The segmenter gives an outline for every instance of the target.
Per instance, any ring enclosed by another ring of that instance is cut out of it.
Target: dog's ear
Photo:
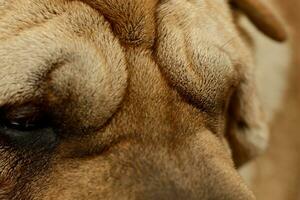
[[[287,39],[287,35],[286,31],[284,27],[274,13],[270,10],[268,6],[262,3],[261,0],[231,0],[232,5],[243,12],[258,29],[271,38],[277,41],[281,42],[286,40]]]

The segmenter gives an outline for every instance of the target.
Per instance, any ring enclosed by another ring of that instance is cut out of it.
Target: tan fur
[[[255,71],[258,66],[251,48],[240,31],[227,1],[211,0],[193,0],[189,1],[175,0],[130,0],[126,1],[108,0],[13,0],[9,1],[1,0],[0,6],[0,93],[1,119],[25,109],[50,114],[51,126],[31,134],[31,140],[22,133],[23,140],[13,137],[16,131],[1,126],[0,139],[0,199],[55,199],[60,200],[81,199],[205,199],[248,200],[256,198],[240,176],[235,165],[240,165],[264,151],[268,141],[268,124],[274,111],[280,104],[275,102],[266,106],[262,99],[276,99],[285,86],[280,85],[274,95],[262,97],[264,90],[256,80],[259,76]]]

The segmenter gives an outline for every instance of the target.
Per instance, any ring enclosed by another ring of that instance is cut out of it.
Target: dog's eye
[[[2,124],[5,128],[12,129],[19,131],[33,131],[39,129],[45,128],[48,126],[47,121],[47,117],[42,113],[38,107],[34,106],[26,106],[18,108],[7,110],[2,117]]]
[[[41,107],[37,106],[28,105],[15,108],[10,108],[2,109],[0,113],[1,116],[0,121],[0,139],[3,138],[11,144],[17,145],[28,146],[26,147],[33,146],[43,146],[48,144],[52,144],[56,139],[56,136],[51,125],[51,120],[47,116],[46,112],[42,111]]]

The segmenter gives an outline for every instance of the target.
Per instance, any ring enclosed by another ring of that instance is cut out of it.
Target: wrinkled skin
[[[250,49],[247,41],[236,26],[228,3],[224,1],[132,0],[125,3],[117,1],[17,0],[0,0],[0,86],[1,123],[0,142],[0,199],[55,199],[60,200],[79,199],[186,199],[251,200],[255,198],[237,172],[231,152],[239,145],[237,149],[249,150],[251,155],[256,153],[252,145],[236,143],[230,143],[236,133],[242,137],[266,131],[264,125],[252,73],[254,66]],[[38,126],[24,131],[10,122],[21,116],[26,119],[46,117],[43,123],[38,120]]]

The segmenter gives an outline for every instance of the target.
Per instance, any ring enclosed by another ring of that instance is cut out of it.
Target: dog
[[[255,41],[251,33],[241,23],[245,15],[256,27],[255,32],[259,31],[279,44],[289,37],[284,26],[268,6],[259,0],[235,0],[231,1],[207,0],[132,0],[125,1],[109,0],[1,0],[0,5],[0,65],[1,71],[0,104],[1,112],[0,153],[0,199],[24,200],[31,199],[91,199],[202,199],[251,200],[257,198],[236,169],[264,152],[268,143],[268,114],[274,109],[265,109],[256,73]]]

